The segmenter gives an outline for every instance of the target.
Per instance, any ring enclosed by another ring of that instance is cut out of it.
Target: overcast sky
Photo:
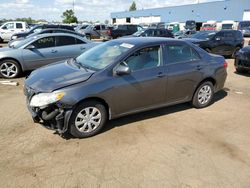
[[[35,19],[45,19],[49,21],[61,21],[62,12],[73,7],[73,0],[0,0],[0,19],[4,18],[9,19],[14,19],[20,17],[31,17]],[[110,13],[112,12],[123,11],[128,10],[133,0],[75,0],[75,12],[79,20],[98,21],[96,20],[103,21],[110,18]],[[192,4],[197,2],[197,0],[136,0],[137,9],[143,9],[160,7],[167,6],[173,6],[187,4]],[[201,2],[216,1],[214,0],[198,0]]]

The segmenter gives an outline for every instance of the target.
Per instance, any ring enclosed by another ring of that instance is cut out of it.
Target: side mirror
[[[26,48],[26,49],[31,50],[35,49],[35,46],[33,45],[28,45]]]
[[[129,67],[127,67],[129,66],[124,63],[123,63],[119,65],[115,70],[116,75],[122,76],[123,75],[127,75],[131,73],[131,71]]]
[[[7,30],[7,27],[5,26],[2,27],[3,30]]]

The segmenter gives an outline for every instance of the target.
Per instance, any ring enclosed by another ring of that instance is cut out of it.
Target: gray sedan
[[[4,48],[0,49],[0,76],[7,78],[12,78],[17,77],[20,73],[24,71],[33,70],[45,65],[62,60],[73,58],[78,56],[88,49],[96,45],[98,43],[94,43],[82,37],[76,35],[63,33],[57,33],[53,34],[45,34],[37,36],[31,37],[21,41],[11,48]]]

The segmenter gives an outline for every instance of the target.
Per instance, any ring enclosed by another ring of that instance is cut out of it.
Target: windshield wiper
[[[72,58],[72,62],[76,65],[77,65],[78,68],[84,68],[85,71],[88,72],[88,69],[79,62],[75,59],[77,58]]]

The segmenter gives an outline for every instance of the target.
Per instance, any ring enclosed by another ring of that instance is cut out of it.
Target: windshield
[[[91,69],[98,70],[104,69],[104,68],[113,63],[115,59],[129,50],[135,46],[131,44],[118,41],[109,41],[96,46],[85,52],[83,54],[76,58],[76,61],[80,63],[83,67],[87,67]]]
[[[241,22],[243,23],[239,23],[239,28],[241,29],[250,28],[250,22]]]
[[[186,21],[186,26],[194,26],[196,24],[195,21]]]
[[[26,38],[20,41],[19,42],[12,45],[10,46],[14,48],[19,48],[26,44],[27,43],[31,42],[34,38],[35,37],[30,37]]]
[[[222,29],[232,29],[233,28],[233,24],[223,24],[222,27]]]
[[[134,36],[140,36],[143,32],[144,34],[145,30],[140,30],[132,34]]]
[[[201,31],[191,36],[191,38],[199,39],[203,39],[208,40],[212,38],[216,33],[217,32],[211,31]]]

